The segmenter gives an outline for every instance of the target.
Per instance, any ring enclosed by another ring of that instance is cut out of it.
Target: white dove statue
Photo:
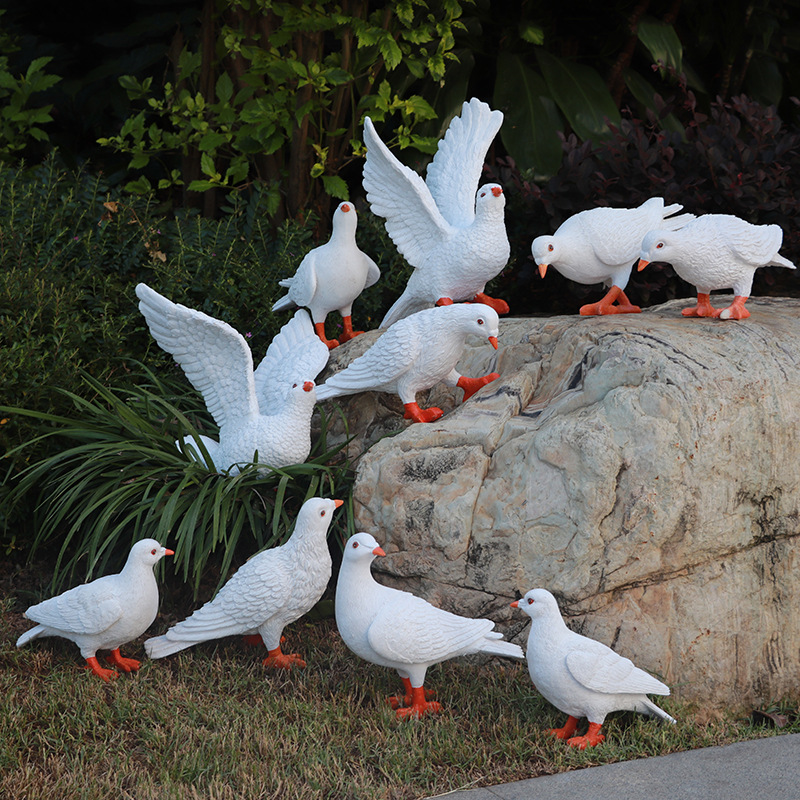
[[[376,582],[372,576],[370,566],[375,557],[386,555],[378,543],[370,534],[362,532],[354,535],[346,543],[335,594],[335,616],[340,635],[350,650],[365,660],[378,665],[395,669],[403,682],[405,694],[389,699],[399,718],[418,717],[441,710],[441,704],[427,699],[424,681],[427,667],[458,656],[481,653],[523,660],[523,652],[518,645],[502,640],[502,634],[493,630],[496,623],[487,619],[471,619],[447,612],[410,593],[385,586]]]
[[[466,336],[472,334],[488,340],[496,350],[499,322],[497,314],[490,306],[477,303],[442,306],[419,311],[399,321],[386,330],[368,350],[339,372],[333,375],[317,388],[317,399],[321,400],[366,391],[382,391],[399,395],[405,407],[405,418],[418,422],[430,422],[442,417],[442,409],[435,407],[421,409],[416,400],[416,394],[443,380],[448,386],[463,388],[465,401],[483,386],[500,376],[496,371],[476,379],[462,376],[455,368],[463,352]]]
[[[679,231],[651,230],[642,241],[638,270],[643,270],[651,261],[670,263],[679,277],[697,287],[697,306],[683,309],[681,315],[689,317],[718,317],[722,319],[743,320],[751,315],[744,305],[751,292],[755,269],[766,266],[777,266],[795,269],[795,265],[777,252],[782,245],[783,232],[779,225],[754,225],[733,215],[707,214],[697,218]],[[715,309],[710,302],[710,291],[732,288],[735,296],[733,303],[724,309]]]
[[[327,532],[335,511],[344,501],[313,497],[306,501],[299,511],[292,534],[285,544],[258,553],[242,565],[212,599],[186,619],[171,627],[165,634],[146,640],[144,644],[147,654],[154,659],[165,657],[199,643],[228,636],[241,635],[263,642],[269,652],[263,664],[269,667],[287,669],[307,666],[300,654],[283,654],[281,647],[283,629],[309,611],[321,598],[331,577],[332,564],[327,542]]]
[[[566,739],[569,745],[582,749],[600,744],[606,738],[599,732],[606,716],[616,710],[637,711],[675,724],[675,719],[648,699],[646,694],[669,695],[671,690],[663,683],[637,667],[628,659],[616,653],[604,644],[571,631],[564,622],[554,596],[546,589],[536,588],[510,606],[523,610],[532,621],[527,644],[527,660],[530,677],[536,688],[549,702],[568,715],[567,723],[561,728],[548,731],[560,739]],[[589,724],[586,736],[574,736],[580,717],[587,717]]]
[[[136,288],[140,309],[158,345],[173,356],[197,391],[202,395],[209,412],[219,426],[219,442],[202,435],[202,443],[212,462],[206,467],[220,472],[239,473],[239,465],[252,463],[257,456],[259,464],[277,468],[304,462],[311,450],[310,421],[316,400],[314,379],[327,363],[330,352],[316,335],[306,310],[299,310],[274,338],[258,368],[254,372],[252,353],[244,337],[228,324],[165,298],[141,282]],[[200,463],[206,463],[197,442],[188,436],[183,439],[183,447]]]
[[[399,251],[414,268],[405,290],[385,316],[380,327],[388,327],[405,316],[435,304],[443,305],[458,301],[472,300],[490,305],[499,313],[508,313],[506,301],[491,298],[484,293],[485,285],[501,271],[509,259],[510,249],[504,222],[505,197],[501,186],[491,183],[478,187],[486,152],[502,124],[503,113],[474,98],[463,104],[461,116],[453,119],[427,171],[426,180],[398,160],[381,141],[369,117],[365,118],[364,139],[367,150],[362,182],[372,211],[385,219],[385,227]]]
[[[37,638],[57,636],[73,641],[79,648],[88,668],[105,681],[118,678],[118,671],[100,666],[95,653],[100,650],[110,650],[109,662],[124,672],[138,671],[140,664],[138,660],[122,657],[120,647],[142,635],[155,619],[158,610],[159,594],[153,570],[155,564],[165,556],[175,554],[152,539],[144,539],[134,543],[121,573],[104,576],[89,583],[77,586],[61,594],[28,608],[24,616],[40,624],[21,635],[15,644],[18,648]]]
[[[544,279],[548,266],[552,266],[565,277],[580,284],[602,283],[610,289],[599,302],[582,306],[578,312],[582,315],[599,315],[625,313],[639,313],[641,309],[631,303],[624,292],[634,265],[639,257],[644,236],[656,227],[671,230],[679,229],[696,217],[688,213],[672,216],[683,208],[678,204],[665,205],[663,198],[654,197],[635,208],[620,208],[598,207],[574,214],[562,223],[553,235],[539,236],[532,242],[531,249],[540,274]]]
[[[333,229],[329,241],[306,254],[293,277],[279,281],[279,285],[289,289],[288,294],[272,305],[272,312],[300,306],[309,309],[318,337],[331,349],[364,332],[352,330],[352,306],[355,299],[367,288],[375,284],[380,277],[379,268],[372,259],[358,248],[355,237],[357,218],[355,207],[351,202],[341,202],[333,214]],[[341,314],[343,321],[343,333],[336,339],[327,339],[325,335],[325,322],[327,315],[336,309]]]

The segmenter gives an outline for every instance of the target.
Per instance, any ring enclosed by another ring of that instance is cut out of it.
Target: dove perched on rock
[[[666,685],[634,665],[630,660],[619,655],[602,643],[571,631],[564,622],[555,599],[547,590],[539,588],[530,591],[511,605],[524,611],[532,620],[527,647],[527,659],[530,676],[537,690],[551,703],[569,716],[564,728],[549,731],[560,739],[567,739],[569,745],[582,749],[601,743],[605,737],[599,731],[608,713],[618,710],[634,710],[675,724],[676,720],[648,699],[645,694],[669,695],[671,690]],[[574,736],[579,717],[588,717],[589,727],[586,736]]]
[[[316,400],[314,379],[327,363],[330,351],[316,336],[307,312],[302,309],[277,333],[258,368],[254,372],[252,353],[244,337],[228,324],[165,298],[141,282],[136,288],[140,309],[156,342],[174,357],[196,390],[200,392],[210,413],[219,427],[219,443],[206,436],[200,437],[212,463],[205,466],[220,472],[239,473],[238,465],[253,463],[257,453],[258,463],[277,468],[304,462],[310,451],[310,421]],[[201,464],[206,462],[194,438],[188,436],[183,439],[184,446]]]
[[[418,717],[441,710],[440,704],[427,699],[423,684],[427,667],[458,656],[480,653],[518,659],[524,658],[519,645],[502,640],[502,634],[493,630],[495,624],[491,620],[466,618],[445,611],[410,593],[381,585],[372,578],[370,566],[375,557],[386,555],[378,543],[370,534],[362,532],[354,535],[346,543],[336,588],[335,605],[336,622],[343,641],[358,656],[374,664],[395,669],[403,682],[405,695],[389,699],[399,717]]]
[[[355,207],[350,201],[339,204],[333,215],[333,230],[328,242],[311,250],[302,260],[294,276],[278,283],[289,289],[289,293],[274,304],[272,310],[277,311],[298,306],[308,308],[319,337],[330,349],[364,332],[353,331],[351,314],[353,301],[367,288],[375,284],[380,276],[379,268],[372,259],[358,248],[355,237],[357,218]],[[343,318],[343,332],[338,339],[327,340],[324,324],[328,314],[337,309]]]
[[[596,303],[585,305],[578,311],[582,315],[596,315],[626,313],[639,313],[642,309],[630,303],[624,292],[634,265],[640,255],[642,240],[647,233],[655,228],[675,230],[685,225],[695,217],[692,213],[672,216],[683,208],[678,204],[665,205],[663,198],[651,198],[637,208],[617,208],[599,207],[576,213],[563,222],[554,234],[535,238],[530,249],[543,279],[548,266],[552,266],[566,278],[582,284],[602,283],[610,289],[603,299]]]
[[[670,263],[682,279],[696,286],[698,295],[697,306],[684,309],[681,315],[691,317],[715,317],[738,320],[745,319],[751,315],[744,305],[751,291],[755,270],[765,266],[778,266],[794,269],[796,265],[778,253],[784,233],[778,224],[754,225],[733,215],[707,214],[699,217],[678,231],[655,229],[648,233],[642,243],[638,268],[642,271],[651,261]],[[721,310],[713,308],[710,301],[710,291],[733,288],[735,298],[731,305]]]
[[[464,389],[464,401],[483,386],[500,376],[497,372],[478,378],[467,378],[454,369],[463,352],[466,336],[472,334],[488,340],[496,350],[499,322],[497,314],[491,307],[478,303],[442,306],[419,311],[397,322],[387,329],[370,348],[341,371],[333,375],[317,388],[317,400],[369,391],[380,391],[398,394],[405,406],[405,418],[420,422],[430,422],[442,416],[442,409],[434,407],[422,410],[416,402],[416,392],[428,389],[440,381]]]
[[[155,619],[158,610],[159,594],[153,570],[155,564],[165,556],[175,554],[152,539],[143,539],[134,544],[120,573],[101,577],[89,583],[77,586],[55,597],[46,600],[27,609],[25,616],[39,624],[19,637],[15,646],[20,647],[35,639],[56,636],[71,640],[77,645],[89,669],[105,681],[118,678],[116,670],[101,667],[96,657],[97,650],[110,650],[109,662],[124,672],[138,671],[140,664],[138,660],[122,657],[120,647],[142,635]]]
[[[453,119],[427,171],[426,179],[401,163],[382,142],[368,116],[365,120],[364,137],[367,152],[363,175],[363,183],[372,211],[385,219],[385,228],[400,252],[414,268],[405,290],[387,313],[379,327],[387,327],[410,314],[433,305],[472,300],[490,305],[500,313],[508,313],[508,304],[484,295],[485,284],[501,271],[509,259],[510,249],[504,222],[505,197],[501,185],[490,183],[477,188],[486,153],[502,123],[503,113],[474,98],[463,104],[461,116]]]
[[[285,544],[258,553],[241,566],[224,585],[213,599],[194,612],[189,618],[173,626],[165,634],[145,640],[145,650],[151,658],[159,659],[202,642],[233,635],[259,636],[269,651],[263,665],[278,668],[306,667],[305,661],[297,654],[284,654],[281,650],[282,632],[285,627],[305,614],[319,601],[329,583],[332,567],[327,541],[327,532],[335,510],[342,505],[342,501],[315,497],[305,501],[298,514],[293,533]]]

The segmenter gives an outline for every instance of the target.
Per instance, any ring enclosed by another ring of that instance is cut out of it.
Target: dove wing
[[[369,644],[382,657],[395,662],[405,664],[436,663],[472,649],[475,643],[494,628],[494,624],[489,620],[465,618],[437,608],[421,598],[405,592],[398,592],[378,612],[367,633]]]
[[[124,609],[115,587],[102,579],[91,583],[77,586],[62,594],[44,601],[28,609],[25,615],[39,624],[74,633],[94,635],[101,633],[122,617]]]
[[[301,261],[294,276],[290,279],[289,294],[290,298],[297,306],[308,306],[311,302],[315,294],[317,286],[316,263],[317,256],[315,250],[310,250]]]
[[[726,242],[735,255],[751,266],[756,267],[762,266],[778,252],[782,243],[783,235],[782,229],[777,225],[753,225],[737,219],[734,224],[727,225],[721,222],[717,224],[720,241]]]
[[[229,419],[258,412],[253,375],[252,354],[244,338],[230,325],[200,312],[168,300],[141,282],[136,288],[140,309],[154,338],[161,348],[172,355],[196,390],[201,393],[209,412],[220,427]]]
[[[283,404],[290,388],[295,383],[314,379],[327,364],[330,350],[316,335],[309,313],[304,309],[299,309],[273,339],[263,359],[255,371],[254,380],[256,394],[260,408],[266,413],[275,406]]]
[[[415,172],[398,161],[377,135],[371,120],[368,116],[364,124],[364,136],[367,152],[363,173],[363,183],[372,212],[385,219],[385,228],[398,249],[414,267],[424,263],[431,249],[454,233],[452,227],[442,216],[424,180]]]
[[[643,211],[639,208],[633,209],[596,208],[590,213],[571,218],[581,222],[583,229],[583,236],[602,263],[611,266],[617,266],[629,257],[632,264],[641,250],[642,240],[647,231],[645,215],[650,216],[649,212]]]
[[[590,690],[610,694],[620,693],[637,694],[669,694],[669,688],[660,681],[637,667],[628,659],[620,655],[598,642],[591,642],[601,647],[590,647],[571,651],[566,658],[567,669],[575,680]]]
[[[475,218],[475,198],[487,151],[503,122],[503,114],[475,98],[463,104],[461,116],[453,118],[444,137],[439,143],[437,153],[427,169],[426,183],[435,202],[444,219],[455,227],[467,227]]]

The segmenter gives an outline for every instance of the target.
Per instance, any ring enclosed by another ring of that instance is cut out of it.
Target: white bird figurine
[[[343,501],[315,497],[305,501],[298,514],[293,533],[285,544],[257,553],[241,566],[213,598],[186,619],[173,626],[164,634],[144,641],[145,650],[151,658],[159,659],[200,643],[228,636],[240,635],[263,642],[268,652],[264,665],[276,668],[306,667],[306,662],[297,654],[284,654],[281,649],[283,628],[309,611],[321,598],[330,580],[332,566],[327,541],[327,532],[335,510]]]
[[[426,180],[398,160],[379,138],[369,117],[365,119],[364,136],[367,152],[363,175],[363,183],[372,211],[385,219],[385,228],[400,252],[414,268],[405,290],[387,313],[379,327],[387,327],[405,316],[435,304],[449,304],[455,301],[472,300],[490,305],[499,313],[508,313],[506,302],[484,294],[485,284],[497,275],[507,263],[510,251],[504,220],[505,197],[501,186],[491,183],[478,187],[486,152],[502,124],[503,113],[474,98],[463,105],[461,116],[453,119],[427,171]]]
[[[379,268],[372,259],[358,248],[355,237],[357,218],[355,207],[351,202],[341,202],[333,214],[333,229],[329,241],[306,254],[293,277],[279,281],[279,285],[289,288],[289,293],[272,305],[272,312],[299,306],[309,309],[318,336],[330,349],[363,333],[352,329],[352,303],[367,288],[375,284],[380,277]],[[343,333],[336,339],[327,339],[325,335],[325,320],[328,314],[337,309],[343,319]]]
[[[765,266],[778,266],[795,269],[795,265],[778,253],[784,233],[778,224],[754,225],[733,215],[707,214],[699,217],[679,231],[651,230],[643,240],[638,267],[642,271],[651,261],[669,263],[682,279],[696,286],[698,295],[696,307],[682,309],[682,315],[689,317],[715,317],[738,320],[749,318],[750,313],[744,306],[750,294],[755,270]],[[723,309],[713,309],[710,300],[710,291],[733,288],[735,298],[731,305]]]
[[[389,698],[399,717],[418,717],[441,710],[440,703],[427,700],[424,685],[426,671],[430,666],[455,657],[478,653],[523,659],[523,652],[518,645],[502,640],[502,634],[493,630],[495,623],[487,619],[470,619],[447,612],[410,593],[378,584],[372,576],[370,566],[375,557],[386,555],[378,543],[370,534],[362,532],[354,535],[346,543],[335,594],[335,616],[340,635],[350,650],[371,663],[395,669],[403,682],[405,692],[404,696]]]
[[[564,622],[554,596],[545,589],[537,588],[530,591],[511,605],[524,611],[531,619],[532,625],[529,634],[526,653],[531,680],[545,699],[569,716],[564,727],[548,731],[558,738],[568,740],[568,744],[581,749],[601,743],[605,737],[599,732],[607,714],[617,710],[634,710],[675,724],[675,719],[649,700],[645,694],[670,695],[670,689],[663,683],[637,667],[628,659],[621,656],[602,643],[571,631]],[[574,737],[579,717],[587,717],[589,724],[587,735]]]
[[[548,266],[552,266],[565,277],[580,284],[602,283],[610,289],[599,302],[582,306],[578,312],[582,315],[597,315],[627,313],[640,313],[641,309],[630,302],[624,291],[641,250],[642,240],[647,233],[655,228],[675,230],[687,224],[695,215],[687,213],[672,217],[683,207],[677,203],[665,206],[663,198],[655,197],[634,208],[618,208],[598,207],[574,214],[562,223],[553,235],[539,236],[532,242],[531,249],[540,274],[544,279]]]
[[[88,668],[105,681],[118,678],[116,670],[101,667],[96,657],[97,650],[110,650],[109,662],[125,672],[137,671],[141,665],[138,660],[122,657],[120,647],[142,635],[155,619],[158,610],[159,594],[153,568],[162,557],[175,554],[152,539],[143,539],[134,544],[120,573],[101,577],[89,583],[77,586],[61,594],[28,608],[24,616],[40,624],[21,635],[15,644],[18,648],[37,638],[58,636],[72,641],[79,647]]]
[[[442,416],[442,409],[434,407],[422,410],[416,400],[416,394],[443,380],[447,385],[463,388],[465,401],[479,389],[499,376],[496,372],[477,378],[463,377],[455,368],[463,352],[466,336],[472,334],[487,339],[496,350],[499,323],[497,313],[490,307],[483,304],[453,304],[419,311],[399,321],[386,330],[368,350],[339,372],[333,375],[317,388],[317,400],[369,391],[379,391],[398,394],[404,404],[405,418],[420,422],[430,422]]]
[[[258,368],[254,372],[252,353],[244,337],[228,324],[165,298],[141,282],[136,288],[140,309],[156,342],[174,357],[195,389],[201,393],[209,412],[219,426],[219,442],[201,435],[202,443],[213,463],[205,465],[220,472],[239,473],[238,465],[252,463],[257,453],[259,463],[277,468],[304,462],[310,451],[310,421],[316,400],[314,379],[327,363],[330,351],[316,336],[306,310],[299,310],[273,340]],[[192,436],[183,439],[185,448],[201,463],[205,463]]]

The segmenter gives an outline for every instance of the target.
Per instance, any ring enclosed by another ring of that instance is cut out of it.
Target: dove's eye
[[[656,249],[660,249],[663,248],[664,245],[663,242],[659,242],[656,246]]]
[[[483,197],[487,194],[485,192],[481,192],[480,196]]]
[[[320,512],[320,516],[322,517],[326,516],[326,512],[327,511],[323,510]]]
[[[352,549],[357,549],[359,545],[358,542],[353,542],[352,547],[354,548]]]
[[[294,383],[292,387],[293,388],[295,388],[299,385],[296,383]]]
[[[151,550],[151,555],[156,555],[157,551],[155,548]]]
[[[548,251],[551,252],[554,250],[554,246],[551,244],[549,244],[548,247]]]
[[[534,603],[534,599],[529,597],[527,601],[529,605]]]
[[[477,324],[480,325],[484,325],[484,320],[481,318],[480,317],[477,321]]]

